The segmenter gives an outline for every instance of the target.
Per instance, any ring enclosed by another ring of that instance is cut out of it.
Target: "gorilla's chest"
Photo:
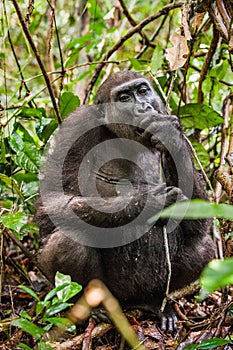
[[[123,155],[122,158],[114,158],[102,163],[101,167],[95,168],[90,175],[96,179],[96,188],[99,194],[104,197],[109,197],[122,195],[124,196],[132,194],[135,192],[145,191],[154,186],[162,182],[162,178],[160,160],[160,153],[158,152],[153,153],[149,151],[135,154],[131,153],[129,157]],[[98,162],[98,164],[102,162]]]

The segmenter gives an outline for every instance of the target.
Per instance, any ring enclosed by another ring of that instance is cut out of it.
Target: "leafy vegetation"
[[[1,315],[3,321],[20,313],[22,308],[17,285],[36,302],[35,314],[31,317],[26,309],[11,323],[31,334],[42,349],[46,349],[46,344],[41,340],[44,333],[64,318],[54,317],[71,304],[66,301],[81,290],[65,276],[57,275],[56,287],[43,298],[38,296],[42,291],[43,282],[32,281],[32,271],[40,276],[34,264],[33,254],[38,248],[38,228],[33,221],[34,205],[38,190],[38,173],[46,144],[60,123],[82,103],[91,103],[98,87],[105,77],[118,70],[134,69],[151,78],[157,91],[162,98],[169,112],[179,115],[185,132],[195,151],[197,166],[208,178],[208,192],[212,203],[192,202],[186,214],[189,218],[216,217],[214,231],[219,258],[227,257],[225,261],[213,261],[202,274],[202,298],[217,289],[232,284],[233,227],[232,222],[233,131],[232,114],[233,85],[232,42],[230,38],[230,23],[228,19],[233,16],[228,1],[223,1],[217,17],[215,10],[218,0],[206,8],[204,1],[171,2],[167,1],[122,1],[116,2],[108,1],[68,1],[59,0],[49,2],[42,0],[25,2],[13,0],[1,2],[0,96],[0,117],[1,139],[0,167],[1,217],[0,236],[1,262],[6,274],[1,279],[2,310]],[[217,337],[203,340],[201,344],[188,344],[187,349],[210,349],[229,344],[230,338],[225,339],[229,333],[227,326],[220,332],[220,326],[216,331]],[[11,348],[11,329],[3,323],[1,337],[6,347]],[[183,202],[174,208],[168,208],[164,216],[172,212],[183,216]],[[36,344],[31,339],[22,343],[19,338],[19,347],[27,349]],[[223,297],[220,303],[227,315],[230,309]],[[8,293],[16,292],[13,310]],[[233,296],[229,288],[224,297]]]

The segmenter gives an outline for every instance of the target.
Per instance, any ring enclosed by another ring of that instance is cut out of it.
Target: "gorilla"
[[[190,150],[177,117],[165,113],[163,103],[148,79],[133,71],[122,71],[111,76],[102,84],[96,94],[93,105],[80,107],[65,120],[51,142],[40,175],[40,196],[36,204],[36,220],[39,224],[41,241],[38,257],[39,262],[48,279],[52,282],[57,271],[70,275],[72,279],[85,287],[92,278],[101,279],[124,307],[135,307],[150,310],[161,318],[163,330],[173,331],[177,319],[169,302],[162,314],[159,310],[165,295],[168,276],[168,265],[163,232],[166,227],[171,266],[170,292],[180,289],[198,278],[205,265],[214,257],[214,245],[209,235],[211,223],[210,219],[194,220],[157,219],[151,226],[147,221],[165,207],[177,202],[196,198],[207,199],[203,178],[195,168]]]

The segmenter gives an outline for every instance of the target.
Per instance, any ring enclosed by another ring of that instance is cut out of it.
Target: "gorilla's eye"
[[[142,95],[146,94],[147,90],[148,90],[147,87],[143,86],[139,88],[138,91],[139,94]]]
[[[120,94],[119,97],[118,96],[120,102],[129,102],[130,98],[131,98],[129,94],[123,93],[124,94]]]

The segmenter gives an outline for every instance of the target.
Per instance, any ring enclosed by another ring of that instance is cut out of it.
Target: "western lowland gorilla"
[[[214,246],[209,234],[211,220],[191,220],[159,219],[152,225],[148,225],[148,220],[163,208],[177,202],[195,198],[207,199],[202,176],[194,167],[190,150],[177,117],[166,114],[161,100],[148,80],[137,72],[125,71],[112,75],[102,84],[97,92],[93,105],[80,107],[67,118],[53,138],[40,174],[40,195],[36,207],[36,219],[40,226],[41,245],[38,255],[38,259],[49,280],[53,282],[56,271],[71,275],[72,279],[85,287],[92,278],[100,278],[125,307],[148,308],[162,317],[162,329],[172,330],[176,320],[169,306],[160,314],[160,307],[165,294],[168,276],[168,265],[164,239],[164,228],[166,228],[171,265],[170,292],[183,287],[198,278],[203,268],[214,257]]]

